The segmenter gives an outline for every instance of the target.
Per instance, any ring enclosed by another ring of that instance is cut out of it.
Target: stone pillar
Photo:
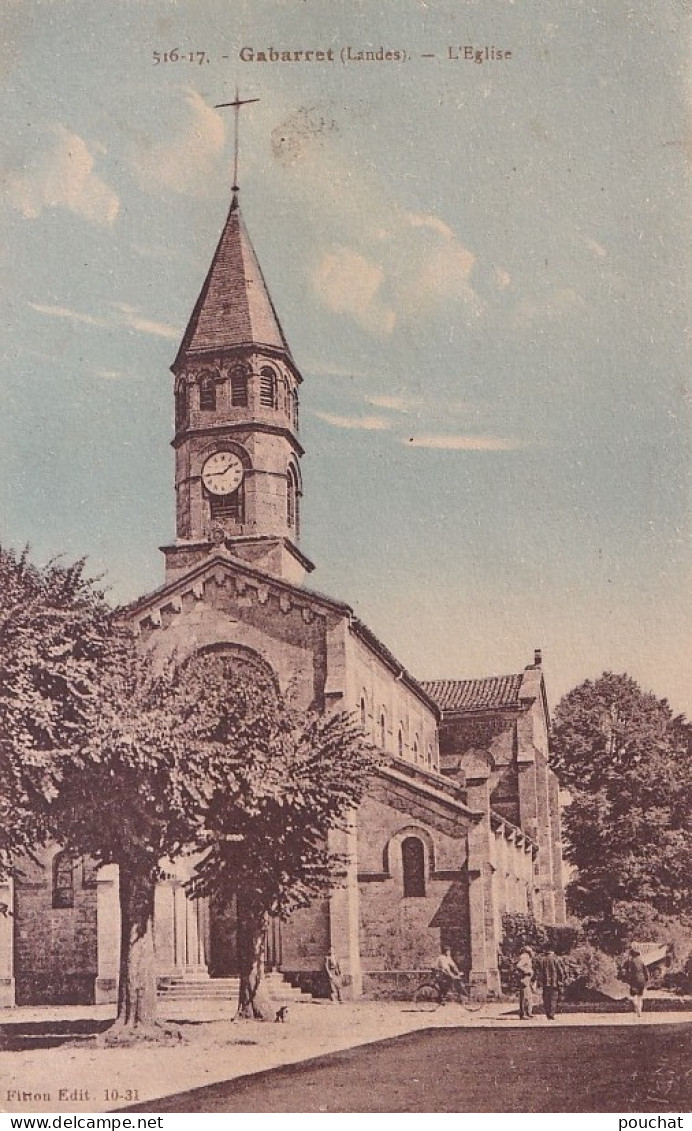
[[[94,998],[96,1004],[103,1004],[117,1001],[117,992],[119,975],[120,943],[119,871],[117,865],[110,864],[99,868],[96,875],[97,919],[97,976],[95,981]]]
[[[357,875],[357,835],[356,818],[353,814],[347,831],[333,830],[329,835],[329,849],[347,857],[346,874],[345,879],[331,894],[329,901],[329,940],[339,960],[343,975],[349,976],[350,984],[345,987],[346,995],[355,998],[361,997],[363,984],[360,953],[359,894]]]
[[[500,982],[498,964],[498,945],[493,870],[494,834],[491,828],[488,774],[482,778],[474,767],[474,777],[467,776],[467,803],[470,809],[482,813],[482,818],[470,825],[468,831],[468,869],[471,964],[470,981],[472,993],[478,996],[500,996]]]
[[[0,1008],[15,1006],[14,951],[14,897],[13,882],[12,877],[8,877],[0,883]]]
[[[560,925],[566,922],[566,910],[563,871],[561,821],[559,794],[559,782],[554,772],[549,769],[548,774],[549,798],[549,807],[551,823],[552,853],[552,866],[554,901],[555,922]]]
[[[208,972],[204,944],[204,913],[199,902],[188,897],[185,885],[194,870],[194,859],[163,862],[165,879],[157,885],[155,901],[155,942],[158,978],[208,979]]]
[[[552,853],[553,845],[550,816],[548,774],[547,761],[542,753],[536,752],[536,775],[538,810],[538,843],[539,851],[537,859],[542,921],[549,925],[555,923],[555,914],[552,861]]]

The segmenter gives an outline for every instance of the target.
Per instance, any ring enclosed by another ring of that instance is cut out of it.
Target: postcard
[[[133,750],[178,756],[182,733],[133,690],[107,734],[106,706],[80,778],[60,770],[48,800],[74,790],[33,852],[17,833],[15,862],[0,876],[0,1110],[7,1112],[670,1112],[689,1102],[690,904],[681,858],[689,680],[690,486],[687,167],[688,29],[680,3],[570,5],[559,0],[254,0],[10,0],[2,12],[4,350],[0,517],[4,575],[33,595],[5,601],[3,741],[15,785],[36,758],[69,755],[74,729],[16,751],[11,709],[22,663],[25,731],[34,735],[42,704],[71,696],[94,623],[28,656],[14,645],[55,629],[53,620],[21,620],[78,561],[158,672],[184,668],[202,700],[225,685],[223,740],[236,758],[200,784],[197,753],[163,782]],[[621,751],[625,700],[643,723],[626,738],[660,758],[644,786]],[[647,846],[653,811],[670,854],[624,857],[623,839]],[[600,784],[579,763],[578,728],[605,753]],[[592,844],[573,805],[603,797]],[[270,724],[256,704],[266,692],[278,706]],[[291,762],[270,761],[292,733]],[[638,1056],[649,1075],[622,1072]]]

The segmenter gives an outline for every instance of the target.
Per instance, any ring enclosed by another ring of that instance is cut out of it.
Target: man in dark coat
[[[635,1016],[638,1020],[642,1016],[645,989],[648,982],[648,972],[642,960],[640,949],[633,944],[630,948],[630,955],[626,965],[626,973],[631,997],[635,1012]]]
[[[553,1020],[556,1015],[565,979],[564,965],[555,954],[553,949],[549,948],[541,960],[539,970],[539,976],[542,989],[544,1008],[547,1019]]]

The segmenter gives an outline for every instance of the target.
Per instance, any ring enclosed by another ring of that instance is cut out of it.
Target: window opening
[[[426,893],[425,888],[425,850],[422,841],[417,837],[406,837],[401,845],[404,897],[424,897]]]

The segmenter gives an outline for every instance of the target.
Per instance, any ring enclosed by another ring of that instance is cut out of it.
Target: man
[[[561,961],[557,958],[553,949],[549,948],[540,963],[540,978],[545,1012],[547,1019],[554,1020],[556,1015],[565,978],[564,967]]]
[[[333,946],[325,957],[324,963],[324,967],[329,983],[329,997],[332,1002],[337,1001],[340,1005],[342,1002],[341,988],[342,984],[341,968]]]
[[[633,944],[630,948],[630,955],[626,965],[626,971],[630,994],[635,1012],[635,1017],[638,1021],[642,1014],[645,990],[648,982],[648,972],[641,958],[641,951]]]
[[[519,979],[519,1013],[520,1019],[530,1019],[533,1015],[533,987],[534,977],[533,952],[531,948],[527,946],[522,951],[516,963],[516,969]]]
[[[449,947],[443,947],[441,952],[436,961],[434,969],[440,990],[441,998],[444,998],[454,982],[462,979],[462,975],[455,963],[451,955],[451,951]]]

